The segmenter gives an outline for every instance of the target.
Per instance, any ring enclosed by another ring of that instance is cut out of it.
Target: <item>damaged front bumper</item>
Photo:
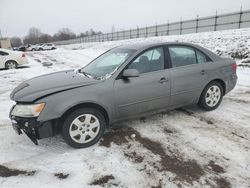
[[[55,130],[52,121],[42,122],[37,121],[37,118],[35,117],[27,118],[14,116],[12,115],[11,114],[12,109],[10,112],[10,117],[12,124],[12,126],[16,133],[19,135],[23,133],[25,133],[31,140],[34,144],[38,145],[38,139],[46,138],[49,137],[54,136],[56,131]]]

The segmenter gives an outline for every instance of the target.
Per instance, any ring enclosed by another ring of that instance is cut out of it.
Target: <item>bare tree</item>
[[[59,41],[72,39],[76,38],[76,36],[77,35],[68,28],[63,28],[61,29],[56,33],[52,36],[48,34],[44,33],[41,32],[40,29],[33,27],[29,29],[28,33],[24,38],[23,42],[25,43],[23,44],[32,44],[43,43],[47,43],[55,41]],[[102,33],[101,31],[96,31],[91,28],[90,30],[83,32],[85,33],[80,33],[77,37],[82,37],[90,36],[99,34],[103,34]]]
[[[85,31],[85,33],[81,33],[77,36],[80,37],[86,37],[87,36],[86,33]]]
[[[24,41],[25,44],[35,44],[40,42],[39,39],[42,34],[40,30],[40,29],[33,27],[31,28],[30,28],[27,36],[25,36]]]
[[[95,35],[102,34],[102,32],[100,31],[96,31],[91,28],[89,31],[85,31],[84,33],[81,33],[77,36],[80,37],[85,37]]]
[[[41,34],[41,36],[39,38],[39,42],[42,43],[48,43],[53,41],[54,40],[52,36],[48,34]]]
[[[17,37],[13,37],[10,39],[12,47],[17,47],[21,45],[22,45],[22,43],[21,38]]]
[[[67,40],[71,39],[76,38],[76,34],[72,32],[69,28],[63,28],[59,30],[53,37],[54,39],[58,41],[59,40]]]
[[[40,29],[33,27],[29,29],[29,31],[28,35],[31,37],[35,38],[39,38],[40,37],[42,33],[41,33]]]

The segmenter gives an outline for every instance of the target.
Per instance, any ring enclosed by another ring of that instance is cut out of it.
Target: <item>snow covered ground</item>
[[[133,187],[137,188],[148,187],[250,187],[250,99],[250,70],[248,66],[250,47],[250,29],[235,30],[177,36],[157,37],[146,39],[138,39],[100,43],[81,44],[64,46],[54,51],[34,52],[27,53],[29,60],[29,66],[13,70],[0,70],[0,187],[6,188],[11,187],[75,187]],[[232,92],[225,96],[221,105],[217,110],[210,112],[205,112],[195,107],[189,107],[175,110],[134,121],[124,122],[116,128],[105,134],[104,138],[96,145],[90,148],[77,150],[71,148],[65,144],[60,136],[41,140],[37,147],[25,136],[19,136],[12,130],[8,115],[9,110],[13,103],[9,98],[10,92],[21,82],[32,77],[51,72],[56,71],[81,67],[106,50],[118,45],[143,41],[182,41],[196,43],[208,48],[215,52],[227,57],[231,56],[244,59],[236,61],[241,65],[237,70],[239,78],[236,88]],[[52,63],[50,67],[43,66],[43,62]]]

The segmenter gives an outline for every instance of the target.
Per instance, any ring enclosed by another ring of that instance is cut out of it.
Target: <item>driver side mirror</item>
[[[122,75],[124,78],[135,77],[139,77],[139,73],[138,70],[134,69],[127,69],[125,70],[124,70]]]

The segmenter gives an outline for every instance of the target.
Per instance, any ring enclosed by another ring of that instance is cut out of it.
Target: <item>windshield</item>
[[[121,65],[137,50],[129,49],[113,49],[105,53],[99,57],[83,68],[79,70],[79,73],[83,73],[86,76],[96,79],[104,79],[110,77],[119,67]]]

